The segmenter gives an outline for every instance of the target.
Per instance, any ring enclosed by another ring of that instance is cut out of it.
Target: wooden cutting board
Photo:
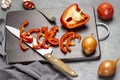
[[[50,15],[56,16],[57,20],[56,24],[52,24],[47,21],[45,17],[35,10],[26,10],[16,11],[8,12],[6,20],[6,24],[10,26],[12,26],[19,29],[21,24],[25,21],[23,20],[28,20],[29,22],[28,28],[27,26],[26,29],[27,30],[34,27],[39,27],[39,28],[43,26],[48,26],[49,28],[55,25],[58,25],[59,27],[59,32],[57,32],[56,37],[59,38],[65,33],[70,30],[68,30],[61,27],[63,26],[60,23],[60,15],[61,17],[63,10],[64,12],[65,7],[60,7],[62,8],[54,8],[44,9],[42,10],[46,12]],[[90,60],[95,60],[99,59],[101,54],[100,51],[100,47],[98,39],[98,35],[95,20],[95,16],[93,7],[89,6],[85,7],[86,6],[80,6],[80,8],[83,8],[84,12],[90,16],[90,21],[88,23],[81,27],[74,30],[76,33],[81,35],[82,37],[82,39],[87,36],[93,33],[95,38],[96,38],[98,44],[95,52],[94,55],[88,56],[90,57],[85,56],[83,52],[81,46],[81,44],[82,40],[79,44],[76,38],[75,42],[75,46],[71,47],[72,48],[72,52],[65,55],[62,53],[59,47],[52,47],[53,49],[52,55],[65,61],[73,61]],[[30,62],[38,60],[42,62],[43,62],[47,61],[40,55],[30,48],[30,49],[24,52],[25,51],[22,51],[19,45],[19,39],[18,39],[14,36],[7,30],[6,31],[6,36],[5,50],[8,55],[7,57],[8,59],[8,63],[16,63],[20,62],[21,63],[26,62]]]

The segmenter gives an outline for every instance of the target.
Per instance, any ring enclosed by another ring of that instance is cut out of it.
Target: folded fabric
[[[27,65],[19,64],[10,65],[6,64],[0,57],[0,80],[69,80],[66,76],[52,68],[50,65],[46,64],[42,64],[38,61],[36,61]]]
[[[51,68],[46,64],[46,66],[44,63],[44,65],[37,61],[32,63],[28,65],[17,64],[13,65],[12,65],[9,67],[5,68],[2,70],[0,71],[3,71],[7,73],[8,75],[9,73],[9,77],[14,80],[68,80],[67,77],[66,77],[63,75],[57,72]],[[10,80],[8,79],[1,79],[4,80]]]

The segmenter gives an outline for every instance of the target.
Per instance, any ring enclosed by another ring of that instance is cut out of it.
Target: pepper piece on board
[[[61,51],[65,54],[67,53],[67,49],[65,47],[65,42],[68,37],[69,39],[69,37],[74,35],[74,32],[68,32],[64,34],[63,34],[61,38],[60,39],[60,47]]]
[[[19,43],[20,41],[20,48],[24,51],[28,50],[29,48],[23,45],[23,39],[21,37]]]
[[[25,20],[20,27],[20,37],[24,39],[24,41],[28,42],[30,42],[28,43],[33,42],[33,37],[31,36],[25,35],[24,31],[25,27],[29,24],[28,20]]]
[[[28,50],[28,47],[24,46],[23,43],[24,42],[32,43],[33,41],[33,37],[30,35],[33,33],[39,32],[41,30],[38,28],[33,28],[29,30],[26,32],[24,32],[25,28],[29,23],[28,20],[26,20],[21,24],[20,29],[20,46],[23,51],[24,51]]]
[[[82,12],[82,8],[81,10],[78,6],[78,4],[74,3],[73,4],[66,8],[62,14],[60,20],[61,23],[63,27],[65,27],[69,29],[71,29],[79,27],[85,24],[89,21],[90,17],[90,16]]]
[[[70,46],[74,46],[75,44],[71,41],[76,38],[78,39],[78,43],[81,39],[81,36],[79,34],[75,34],[77,33],[70,31],[72,32],[66,32],[65,35],[64,33],[60,39],[60,47],[61,51],[65,54],[68,52],[71,52],[71,50]]]
[[[54,37],[57,31],[59,31],[59,27],[57,26],[53,26],[52,28],[51,26],[49,33],[49,37]]]
[[[57,38],[55,38],[56,32],[59,31],[59,27],[57,26],[53,26],[50,30],[48,34],[48,41],[51,45],[56,46],[60,45],[59,44],[59,39]]]
[[[74,42],[71,41],[76,38],[78,39],[78,42],[80,42],[81,38],[82,37],[78,34],[73,34],[75,35],[71,36],[67,39],[66,46],[66,47],[69,52],[71,52],[72,48],[71,50],[70,46],[75,46]]]
[[[37,40],[36,38],[37,45],[33,45],[34,50],[35,49],[39,49],[41,48],[48,49],[50,46],[50,44],[47,44],[47,42],[48,36],[47,38],[48,32],[48,27],[47,26],[43,26],[40,30],[40,31],[37,35]],[[43,37],[41,42],[40,40],[41,36],[42,37]]]

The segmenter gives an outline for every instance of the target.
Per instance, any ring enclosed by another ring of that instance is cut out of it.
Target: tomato
[[[111,19],[114,13],[114,9],[112,5],[111,4],[107,2],[104,2],[102,3],[98,6],[97,11],[99,17],[105,20],[107,20]]]

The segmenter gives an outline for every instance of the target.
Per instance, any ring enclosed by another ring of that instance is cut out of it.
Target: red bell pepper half
[[[78,4],[74,3],[73,4],[66,8],[63,13],[60,19],[60,21],[63,27],[65,27],[69,29],[73,29],[74,28],[79,27],[85,24],[89,21],[90,17],[90,16],[82,12],[82,8],[81,10],[78,6]]]

